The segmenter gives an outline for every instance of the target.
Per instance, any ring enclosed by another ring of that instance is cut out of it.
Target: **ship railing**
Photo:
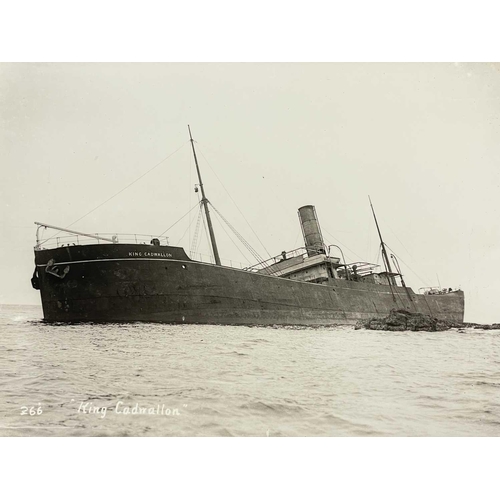
[[[442,288],[437,286],[433,286],[431,287],[423,287],[419,288],[419,292],[425,295],[441,295],[450,293],[454,291],[457,291],[459,289],[446,288]]]
[[[258,263],[251,266],[245,267],[244,270],[253,272],[257,272],[261,270],[269,267],[283,260],[283,252],[276,256],[270,258],[264,261]],[[291,258],[296,257],[307,254],[307,251],[305,247],[300,247],[290,251],[286,251],[286,260]]]
[[[110,243],[114,244],[121,243],[152,244],[152,240],[157,239],[160,244],[168,245],[168,238],[165,236],[159,236],[140,234],[136,233],[132,234],[120,233],[85,233],[71,229],[51,225],[39,222],[35,222],[37,229],[35,250],[39,250],[64,246],[73,246],[85,244],[95,244]],[[58,232],[48,238],[43,239],[42,235],[45,229],[57,230]]]
[[[71,234],[56,236],[37,242],[35,249],[39,250],[56,248],[68,246],[76,246],[94,244],[145,244],[150,245],[153,239],[158,239],[161,245],[169,245],[168,237],[133,233],[134,234],[120,233],[94,233],[88,236],[76,234]]]
[[[283,257],[287,259],[300,256],[308,256],[307,247],[299,247],[293,250],[284,252],[285,256],[283,252],[271,258],[248,267],[244,268],[246,270],[256,272],[269,267],[283,260]],[[328,251],[326,255],[330,258],[330,247],[328,247]],[[309,247],[310,248],[314,248],[315,251],[318,248],[314,247]],[[330,246],[336,246],[335,244]],[[347,267],[351,266],[349,264]]]
[[[371,274],[378,268],[380,267],[380,265],[366,262],[362,261],[363,262],[355,262],[347,264],[347,268],[352,271],[354,270],[354,266],[356,266],[356,272],[359,276],[363,276]]]
[[[343,265],[337,264],[337,272],[340,279],[354,280],[356,276],[361,278],[367,276],[374,274],[380,266],[377,264],[359,261],[350,263]]]

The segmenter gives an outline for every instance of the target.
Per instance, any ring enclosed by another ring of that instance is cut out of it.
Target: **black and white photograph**
[[[258,438],[282,438],[282,452],[300,441],[286,438],[320,438],[315,442],[349,447],[351,443],[423,444],[430,438],[462,438],[491,439],[500,437],[499,193],[500,189],[500,63],[454,59],[432,62],[376,59],[371,62],[292,57],[281,60],[183,57],[141,61],[130,54],[113,62],[89,58],[16,59],[0,63],[0,185],[2,242],[0,246],[0,441],[25,443],[41,438],[117,438],[90,442],[131,443],[127,438],[149,438],[164,450],[178,438],[218,438],[210,443],[265,443]],[[67,443],[86,443],[85,439],[54,440]]]
[[[2,323],[5,364],[0,412],[3,435],[70,436],[499,436],[498,378],[499,334],[495,264],[499,259],[497,215],[500,65],[475,63],[295,64],[137,63],[20,63],[1,65],[4,171],[2,224],[7,244],[2,246]]]

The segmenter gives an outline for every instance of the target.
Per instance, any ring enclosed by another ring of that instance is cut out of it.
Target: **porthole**
[[[182,267],[183,269],[187,269],[187,266],[183,264]]]

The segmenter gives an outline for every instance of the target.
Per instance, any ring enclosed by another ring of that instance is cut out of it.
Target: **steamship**
[[[105,236],[85,233],[37,222],[37,239],[35,249],[35,270],[31,281],[34,288],[40,291],[45,322],[153,322],[199,324],[264,325],[321,325],[354,324],[360,320],[386,316],[393,308],[428,314],[439,319],[462,323],[464,316],[464,293],[460,290],[436,288],[422,289],[417,293],[407,286],[395,255],[388,256],[375,213],[372,209],[380,241],[384,268],[365,262],[346,262],[340,247],[325,244],[314,205],[306,205],[297,210],[304,240],[304,247],[281,253],[275,257],[243,269],[221,264],[209,207],[197,159],[193,138],[189,129],[190,140],[201,191],[201,202],[209,233],[214,262],[205,262],[188,257],[183,248],[169,245],[165,238],[155,237],[142,243],[136,234],[131,242],[120,235]],[[54,229],[68,236],[52,239],[52,246],[38,234],[43,228]]]

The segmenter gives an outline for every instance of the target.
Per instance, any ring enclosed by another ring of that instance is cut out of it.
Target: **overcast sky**
[[[79,231],[160,234],[196,204],[195,175],[187,128],[190,123],[197,146],[207,197],[263,258],[303,245],[296,209],[305,204],[315,204],[326,242],[341,245],[348,261],[380,262],[377,236],[367,197],[371,196],[386,243],[399,258],[407,284],[416,291],[423,286],[461,287],[466,293],[466,321],[500,322],[497,306],[500,296],[499,186],[500,182],[500,66],[486,63],[416,63],[174,64],[0,63],[0,149],[1,183],[0,303],[40,303],[39,293],[31,288],[36,221],[66,227],[107,200],[178,149],[182,148],[140,180],[71,227]],[[214,223],[221,259],[247,263],[253,259],[241,244],[237,249],[214,214]],[[197,214],[197,209],[167,233],[172,244],[191,249]],[[202,234],[198,251],[208,255],[206,236]]]

